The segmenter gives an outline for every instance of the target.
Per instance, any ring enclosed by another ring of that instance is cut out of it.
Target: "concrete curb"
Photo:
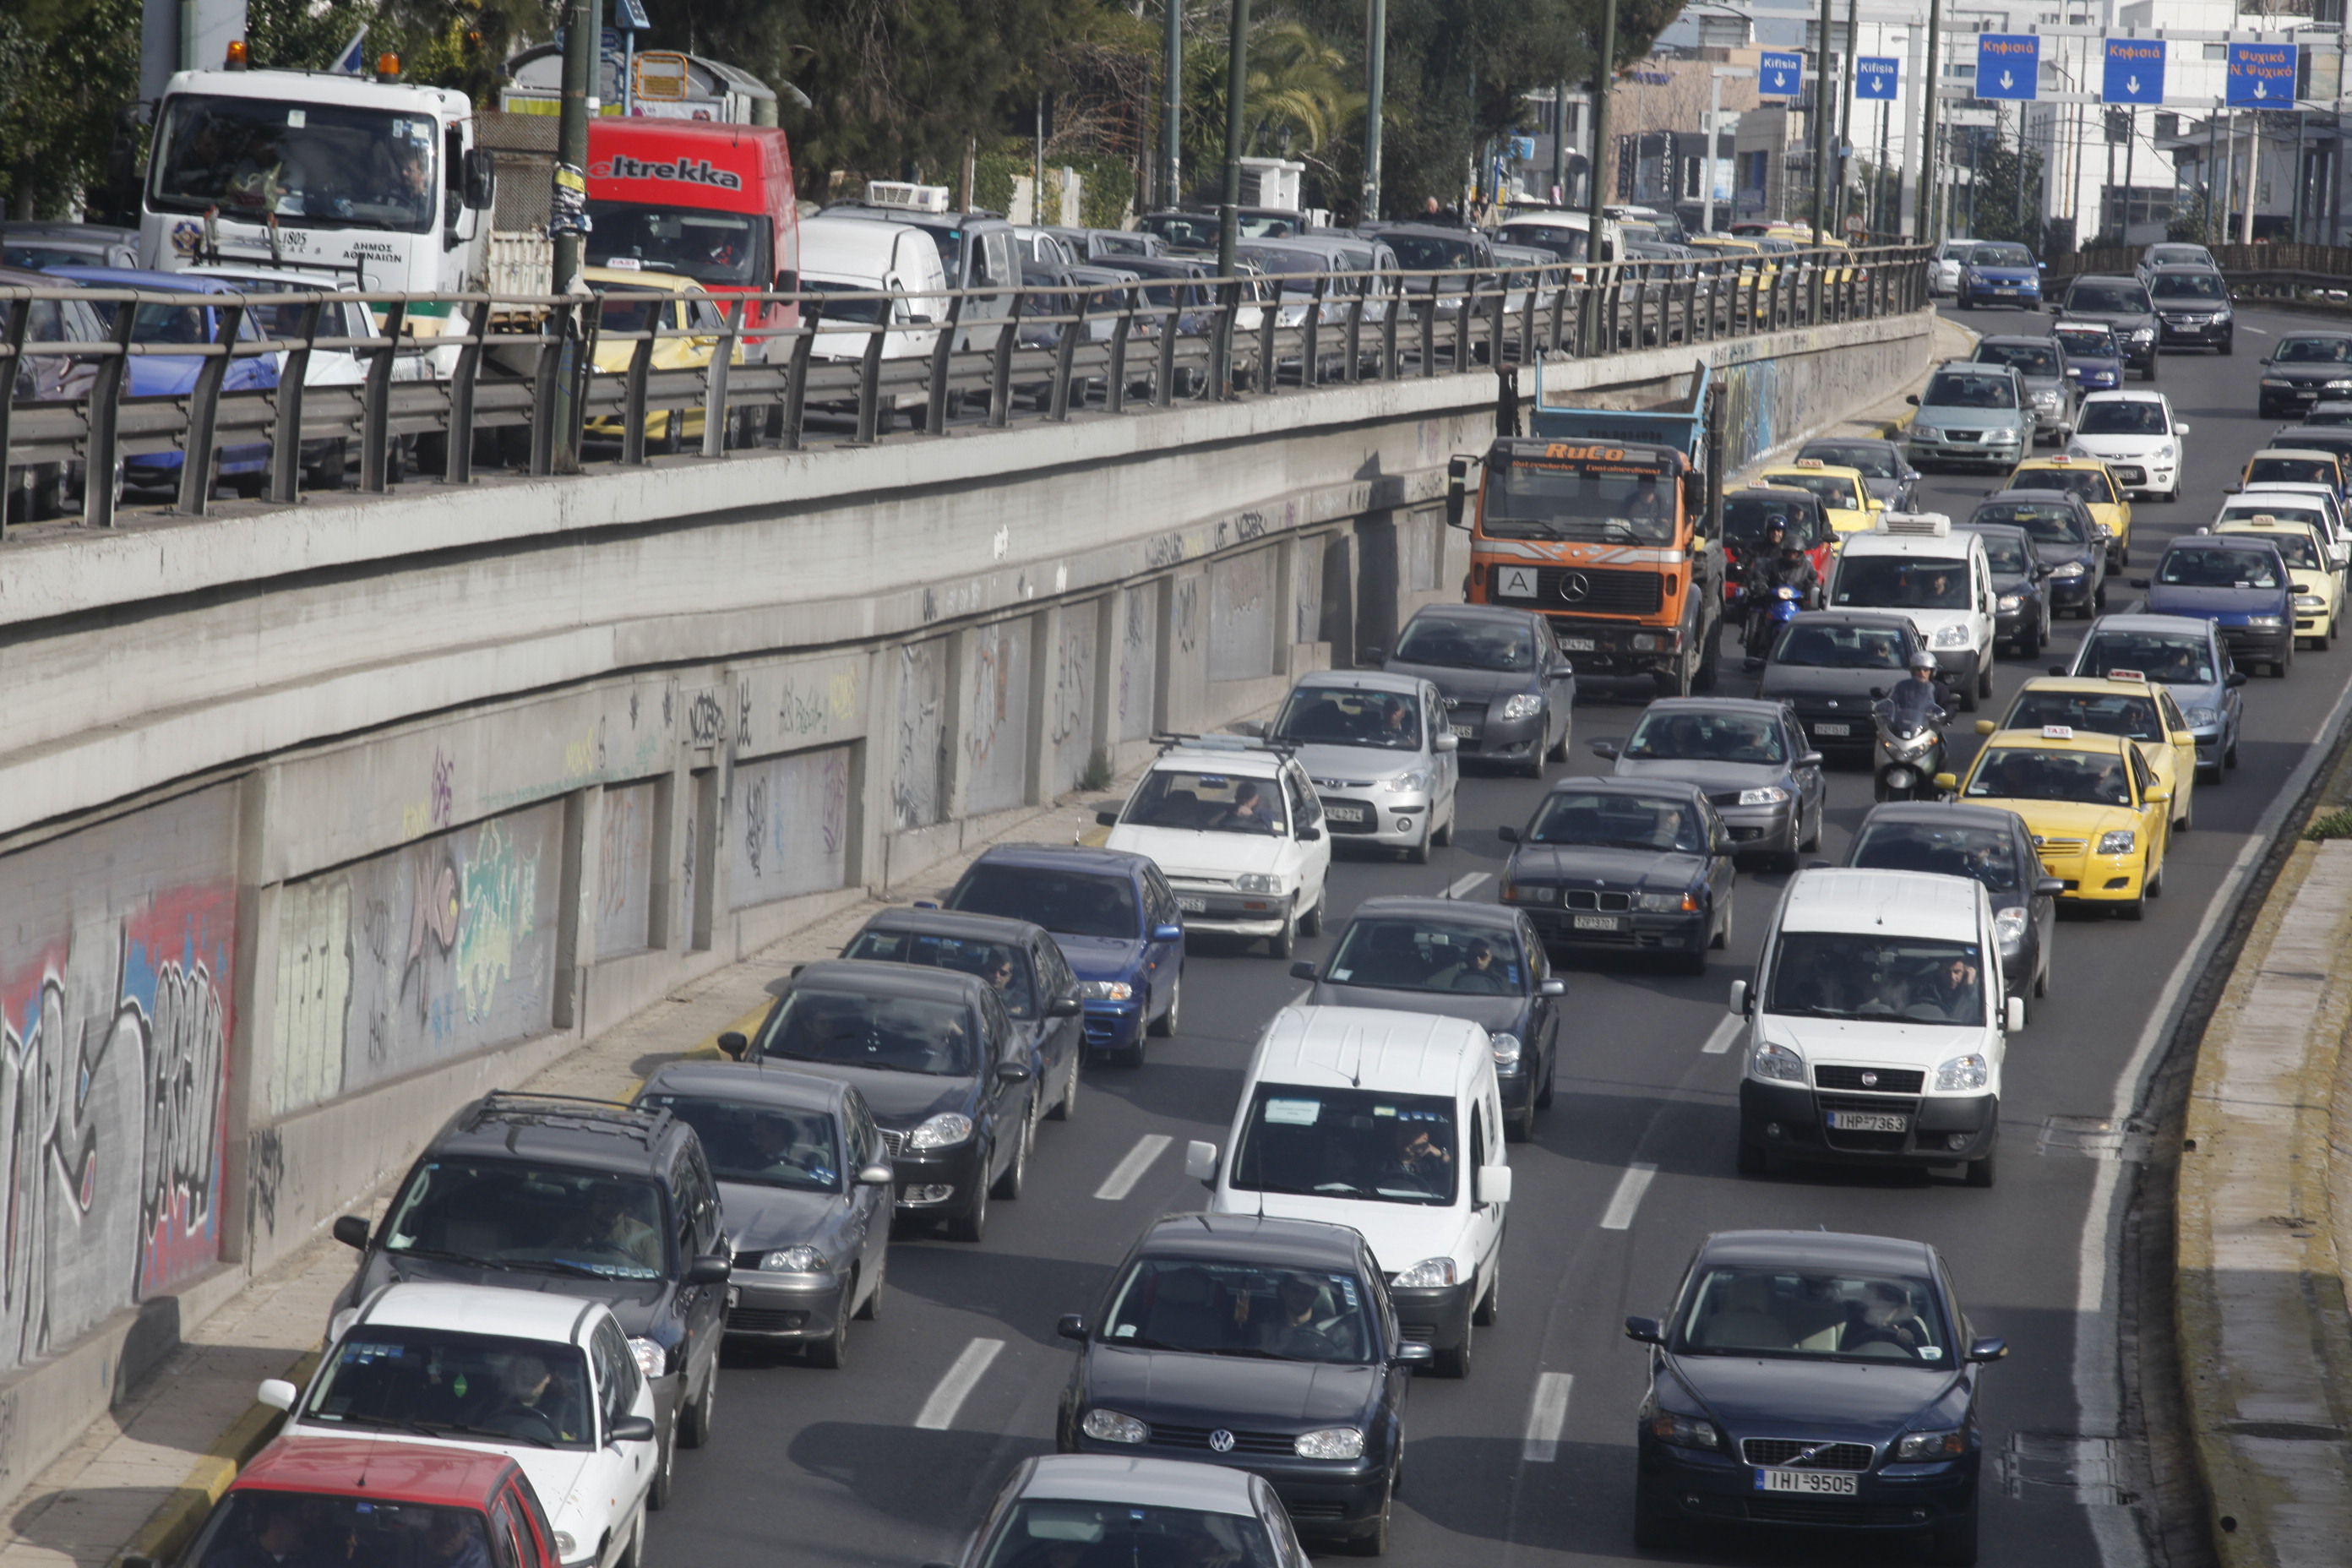
[[[217,1438],[190,1469],[186,1477],[124,1549],[123,1556],[144,1556],[166,1563],[188,1544],[211,1510],[246,1465],[278,1434],[284,1413],[257,1403]],[[319,1365],[320,1352],[314,1350],[298,1358],[281,1375],[301,1388]]]

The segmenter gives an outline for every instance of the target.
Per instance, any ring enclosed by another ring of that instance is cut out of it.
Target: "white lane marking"
[[[965,1400],[1004,1346],[1003,1340],[977,1338],[971,1341],[929,1395],[912,1424],[919,1429],[943,1430],[949,1428]]]
[[[1172,1141],[1170,1135],[1154,1133],[1143,1136],[1112,1170],[1093,1195],[1098,1200],[1119,1201],[1127,1197],[1136,1184]]]
[[[2249,324],[2243,326],[2239,329],[2260,335],[2272,335],[2269,330],[2262,329]]]
[[[1461,900],[1492,879],[1490,872],[1467,873],[1446,887],[1442,896],[1449,900]]]
[[[1626,1170],[1600,1222],[1600,1228],[1606,1230],[1624,1230],[1629,1228],[1641,1202],[1655,1175],[1658,1167],[1652,1163],[1635,1163]]]
[[[1717,1025],[1702,1047],[1704,1054],[1724,1054],[1728,1052],[1745,1025],[1744,1017],[1735,1015],[1728,1015]]]
[[[1573,1378],[1571,1373],[1540,1373],[1526,1424],[1521,1459],[1527,1463],[1551,1463],[1557,1459],[1559,1441],[1565,1426]]]

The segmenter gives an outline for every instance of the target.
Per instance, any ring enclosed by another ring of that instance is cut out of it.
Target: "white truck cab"
[[[1990,1187],[2007,1037],[2023,1026],[2023,999],[2008,996],[1994,916],[1985,888],[1974,879],[1860,868],[1814,868],[1792,879],[1767,936],[1754,982],[1733,982],[1729,1010],[1750,1020],[1740,1093],[1739,1170],[1761,1175],[1781,1158],[1855,1164],[1965,1165],[1969,1186]]]
[[[1874,529],[1845,534],[1827,601],[1832,607],[1887,609],[1906,614],[1938,662],[1945,682],[1958,693],[1962,709],[1971,711],[1992,692],[1997,604],[1983,539],[1971,530],[1955,530],[1945,513],[1880,512]]]

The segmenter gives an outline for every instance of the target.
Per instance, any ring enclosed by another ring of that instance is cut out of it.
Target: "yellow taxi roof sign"
[[[2134,669],[2111,669],[2106,672],[2106,679],[2112,680],[2146,683],[2147,679],[2144,671]]]
[[[2275,514],[2266,513],[2256,513],[2248,521],[2258,525],[2275,525],[2277,521]]]
[[[1822,460],[1819,458],[1801,458],[1795,460],[1795,466],[1801,468],[1819,469],[1824,466]]]
[[[2050,464],[2062,466],[2070,465],[2074,460],[2070,454],[2052,454],[2042,460]]]
[[[2070,741],[2075,736],[2072,727],[2061,725],[2044,725],[2042,730],[2042,736],[2046,739]]]

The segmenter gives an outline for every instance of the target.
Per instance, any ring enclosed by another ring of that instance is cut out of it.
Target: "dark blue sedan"
[[[2068,376],[2075,380],[2084,392],[2117,389],[2123,384],[2125,353],[2107,323],[2095,321],[2062,321],[2053,325],[2051,335],[2059,342],[2065,354]]]
[[[1644,1548],[1674,1546],[1696,1526],[1722,1523],[1930,1535],[1933,1562],[1966,1565],[1977,1562],[1979,1479],[1984,1443],[1977,1409],[1980,1365],[2006,1355],[2005,1340],[1979,1337],[1953,1297],[1944,1260],[1919,1241],[1819,1232],[1719,1232],[1702,1244],[1667,1318],[1627,1318],[1627,1337],[1652,1347],[1650,1387],[1637,1415],[1636,1543]]]
[[[2131,579],[2133,585],[2149,590],[2144,607],[2147,614],[2206,620],[2212,623],[2233,658],[2242,663],[2265,662],[2273,677],[2285,677],[2292,666],[2295,647],[2294,583],[2275,546],[2256,536],[2196,532],[2175,539],[2159,559],[2150,577]]]
[[[1146,1033],[1170,1037],[1178,1028],[1183,958],[1183,927],[1175,895],[1156,864],[1145,856],[1077,847],[1003,845],[991,847],[973,862],[943,901],[946,909],[1028,921],[1052,933],[1080,984],[1087,1047],[1133,1068],[1143,1063]]]

